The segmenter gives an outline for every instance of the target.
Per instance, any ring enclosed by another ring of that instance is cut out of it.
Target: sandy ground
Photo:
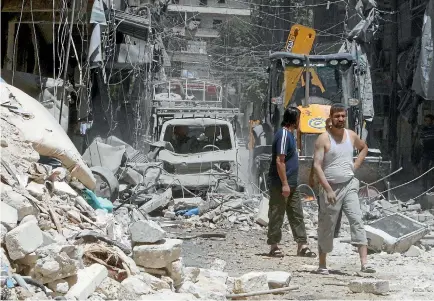
[[[351,245],[335,240],[335,249],[329,257],[329,267],[332,271],[330,276],[323,276],[314,273],[317,266],[317,258],[303,258],[295,256],[296,245],[292,240],[292,235],[285,230],[282,245],[286,256],[282,258],[272,258],[265,256],[268,249],[265,229],[252,229],[246,233],[235,228],[228,230],[226,239],[217,240],[200,238],[185,241],[183,245],[183,258],[186,266],[209,268],[215,258],[224,259],[227,263],[226,270],[230,276],[238,276],[251,271],[290,271],[293,276],[291,284],[299,286],[299,290],[290,292],[284,295],[264,296],[264,299],[282,299],[305,300],[336,299],[367,299],[371,300],[386,299],[390,300],[403,299],[409,299],[428,300],[433,299],[434,293],[433,287],[434,279],[434,250],[424,253],[418,257],[405,257],[400,254],[374,254],[369,256],[370,261],[377,269],[377,273],[373,275],[364,275],[359,273],[358,253]],[[383,296],[378,296],[371,294],[352,294],[347,287],[348,281],[362,277],[372,277],[390,281],[390,294]],[[312,250],[316,250],[316,240],[310,239]],[[193,230],[190,234],[194,234],[197,230]]]

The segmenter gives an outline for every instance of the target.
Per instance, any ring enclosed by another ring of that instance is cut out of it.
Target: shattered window
[[[209,125],[205,126],[179,125],[171,125],[166,128],[164,136],[164,141],[171,143],[175,153],[185,154],[192,153],[197,153],[222,150],[228,150],[233,148],[228,125]]]

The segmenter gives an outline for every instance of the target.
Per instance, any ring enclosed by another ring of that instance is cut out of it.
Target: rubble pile
[[[103,207],[104,203],[93,203],[100,198],[94,195],[57,162],[46,164],[41,163],[40,156],[29,143],[25,143],[20,131],[3,119],[1,125],[2,168],[1,173],[1,229],[2,299],[18,299],[22,300],[58,298],[103,300],[116,299],[167,299],[186,300],[201,299],[224,300],[227,294],[250,292],[265,289],[288,286],[291,278],[290,273],[280,272],[272,274],[260,273],[233,278],[223,271],[226,262],[217,259],[211,269],[185,267],[181,255],[182,240],[169,238],[168,234],[149,214],[159,213],[174,219],[184,219],[192,225],[211,228],[215,225],[229,227],[235,223],[245,228],[254,226],[256,199],[248,199],[242,195],[236,197],[212,196],[213,201],[203,201],[201,197],[183,198],[173,198],[171,188],[161,193],[153,190],[146,201],[139,206]],[[196,209],[204,214],[192,216],[189,220],[178,211]]]

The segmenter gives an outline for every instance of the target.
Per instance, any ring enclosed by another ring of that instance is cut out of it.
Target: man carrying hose
[[[279,257],[283,257],[283,253],[278,246],[282,236],[281,228],[283,224],[285,212],[286,212],[293,236],[298,245],[297,255],[305,257],[316,257],[315,253],[311,251],[307,245],[307,236],[304,221],[303,210],[298,189],[298,157],[296,141],[292,132],[298,127],[300,112],[297,108],[292,107],[285,110],[282,123],[282,128],[276,132],[272,145],[272,158],[269,171],[269,185],[270,189],[268,237],[267,243],[270,245],[270,256]]]
[[[351,232],[351,243],[358,247],[361,265],[361,271],[367,273],[375,273],[375,270],[367,262],[367,242],[366,233],[362,219],[362,213],[358,196],[359,182],[354,176],[354,171],[360,167],[368,152],[368,148],[364,141],[353,131],[345,129],[346,117],[346,108],[341,104],[333,104],[330,110],[330,117],[332,122],[332,126],[330,130],[320,135],[315,143],[314,164],[315,173],[320,183],[320,198],[318,230],[319,264],[318,273],[326,275],[329,274],[326,263],[327,253],[331,252],[333,248],[333,241],[336,224],[340,211],[342,208],[349,221]],[[353,153],[355,147],[360,151],[355,163],[353,161]]]

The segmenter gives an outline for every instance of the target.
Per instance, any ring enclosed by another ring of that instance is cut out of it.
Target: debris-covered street
[[[434,0],[415,1],[197,0],[100,0],[40,1],[4,0],[1,5],[0,144],[1,157],[0,210],[0,300],[166,300],[432,300],[434,295],[434,100],[432,20],[434,16]]]

